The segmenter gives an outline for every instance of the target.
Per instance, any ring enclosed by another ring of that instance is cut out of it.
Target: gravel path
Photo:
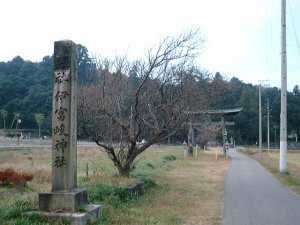
[[[300,197],[297,196],[282,185],[256,161],[240,153],[232,153],[232,162],[225,179],[225,191],[224,214],[223,221],[224,225],[300,225]]]

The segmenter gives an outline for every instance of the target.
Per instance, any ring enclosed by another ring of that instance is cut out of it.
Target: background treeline
[[[51,126],[52,90],[52,81],[53,61],[51,56],[45,56],[41,62],[33,62],[25,60],[18,56],[7,62],[0,62],[0,110],[6,110],[8,113],[6,120],[6,128],[11,128],[11,124],[14,117],[14,113],[19,113],[22,120],[21,128],[32,129],[37,129],[37,124],[33,114],[40,113],[45,114],[46,120],[43,126],[43,132],[49,134]],[[197,106],[200,102],[202,106],[201,109],[209,109],[243,107],[243,112],[231,119],[236,122],[233,132],[237,142],[241,144],[256,144],[258,137],[258,86],[244,83],[235,77],[228,79],[219,73],[212,74],[204,70],[195,70],[189,74],[188,73],[190,93],[192,97],[188,98],[187,103],[187,110],[197,110]],[[110,72],[104,60],[100,62],[89,57],[88,50],[83,46],[79,45],[79,49],[78,72],[80,85],[85,85],[97,82],[103,82],[103,74],[109,77]],[[277,137],[276,142],[279,143],[280,98],[280,90],[275,87],[262,89],[263,116],[267,115],[267,101],[269,101],[271,118],[270,119],[270,134],[271,142],[274,142],[275,132]],[[297,84],[292,91],[288,93],[288,134],[300,133],[300,93]],[[180,132],[172,137],[172,141],[181,141],[185,139],[186,132]],[[263,141],[266,141],[266,132],[267,118],[263,117]],[[137,82],[139,78],[133,73],[130,78],[133,82]],[[3,119],[0,114],[1,119],[0,128],[3,128]]]
[[[53,62],[52,56],[45,56],[41,62],[33,62],[23,59],[19,56],[18,56],[7,62],[0,62],[0,110],[5,110],[7,113],[6,124],[6,128],[15,128],[16,123],[12,123],[17,112],[22,120],[21,128],[30,129],[36,129],[38,126],[35,119],[34,114],[41,113],[46,116],[46,120],[43,125],[44,132],[49,132],[51,125],[52,93],[52,84]],[[92,70],[93,66],[87,50],[84,46],[79,45],[78,70],[80,83],[92,82],[88,76]],[[1,123],[0,127],[3,128],[3,118],[2,113],[0,115],[1,119]]]

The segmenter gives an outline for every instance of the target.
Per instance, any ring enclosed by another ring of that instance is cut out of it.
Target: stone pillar
[[[53,100],[52,123],[52,191],[69,191],[77,188],[77,114],[77,88],[76,45],[71,41],[60,41],[55,42],[54,51],[54,65],[53,88]]]
[[[71,41],[56,41],[54,47],[54,62],[53,85],[53,99],[52,122],[52,193],[39,193],[39,208],[42,215],[55,219],[65,219],[70,221],[72,225],[85,224],[90,220],[99,216],[101,205],[88,205],[87,192],[85,189],[77,189],[77,112],[77,63],[76,59],[77,53],[76,44]],[[83,213],[78,212],[80,208],[84,208],[87,212]]]
[[[54,62],[53,85],[52,136],[52,193],[39,193],[39,207],[41,211],[58,211],[75,212],[83,205],[87,205],[87,193],[85,189],[77,189],[77,114],[76,116],[77,106],[76,102],[77,98],[77,66],[76,56],[77,56],[76,44],[71,41],[56,41],[54,47]]]

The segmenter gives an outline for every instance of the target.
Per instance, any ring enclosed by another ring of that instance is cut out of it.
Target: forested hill
[[[49,115],[51,108],[51,76],[53,64],[51,57],[47,56],[43,58],[42,62],[36,63],[24,60],[18,56],[11,61],[7,62],[0,62],[0,108],[5,109],[8,113],[6,127],[10,128],[13,117],[13,113],[20,113],[22,120],[22,127],[36,127],[33,114],[39,112]]]
[[[42,113],[46,115],[46,122],[43,126],[44,130],[49,130],[51,124],[52,92],[52,72],[53,64],[51,56],[45,56],[41,62],[32,62],[22,59],[19,55],[12,60],[7,62],[0,62],[0,111],[6,110],[8,114],[6,121],[6,127],[10,128],[15,113],[19,113],[22,120],[22,128],[31,128],[36,129],[37,127],[34,117],[34,113]],[[193,80],[193,84],[207,90],[205,98],[210,102],[209,106],[214,109],[219,108],[224,108],[243,107],[244,111],[234,118],[236,123],[235,130],[235,135],[239,143],[250,144],[256,143],[258,134],[258,88],[254,85],[244,83],[236,78],[225,80],[219,72],[213,76],[203,72],[202,76],[198,76]],[[275,129],[277,126],[277,143],[279,138],[280,98],[280,90],[277,88],[264,88],[262,93],[263,115],[266,115],[266,111],[267,99],[269,99],[271,112],[271,131],[270,129],[271,142],[274,141]],[[300,92],[297,85],[292,92],[288,92],[288,133],[296,132],[300,135]],[[96,78],[94,73],[92,73],[94,65],[91,59],[88,55],[88,50],[79,44],[79,57],[78,68],[79,80],[81,84],[92,83]],[[266,139],[266,118],[263,116],[263,133],[264,139]],[[3,128],[3,118],[0,113],[0,128]]]
[[[6,62],[0,62],[0,109],[7,111],[8,115],[6,121],[6,128],[11,128],[11,126],[15,113],[19,113],[22,120],[22,128],[36,128],[37,126],[34,117],[34,113],[42,113],[47,116],[44,126],[45,129],[49,129],[51,123],[52,93],[52,84],[53,62],[52,56],[45,56],[41,62],[36,62],[36,63],[22,59],[19,55],[10,61]],[[79,51],[78,70],[80,83],[91,82],[89,75],[92,67],[91,60],[88,55],[88,50],[79,44]],[[3,118],[1,118],[0,128],[3,128]]]

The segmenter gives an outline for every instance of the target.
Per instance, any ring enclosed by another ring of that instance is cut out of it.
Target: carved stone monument
[[[77,186],[77,110],[77,63],[76,59],[77,55],[76,44],[71,41],[56,41],[54,47],[53,101],[52,122],[52,193],[39,193],[39,208],[42,214],[49,217],[69,219],[72,224],[85,224],[90,218],[99,216],[100,212],[100,206],[96,205],[88,205],[87,191],[84,189],[79,189]],[[78,213],[81,208],[85,208],[85,213]]]

